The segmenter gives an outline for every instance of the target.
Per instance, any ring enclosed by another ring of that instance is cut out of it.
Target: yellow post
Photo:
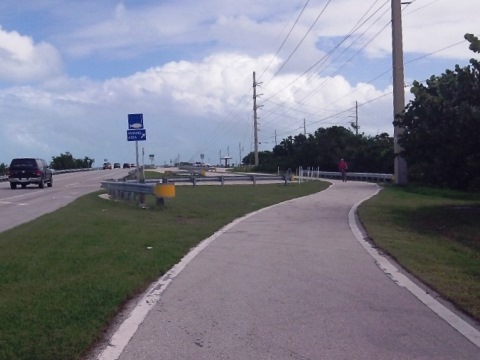
[[[157,204],[160,205],[164,206],[165,204],[164,198],[171,198],[175,197],[175,186],[174,184],[162,183],[158,183],[160,184],[156,184],[154,189],[154,193],[157,199]]]

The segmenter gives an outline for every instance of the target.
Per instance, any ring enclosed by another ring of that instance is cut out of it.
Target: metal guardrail
[[[170,183],[165,182],[143,183],[128,181],[115,181],[105,181],[101,182],[101,187],[107,190],[110,197],[114,199],[129,200],[133,197],[132,200],[137,201],[138,205],[144,206],[145,202],[145,195],[155,195],[157,205],[165,206],[165,198],[170,198],[175,197],[175,185]]]
[[[347,172],[346,176],[348,180],[356,180],[378,182],[390,182],[394,179],[392,174],[378,173],[361,173]],[[340,172],[331,172],[300,168],[297,175],[301,178],[322,178],[341,179],[341,175]]]
[[[259,181],[279,181],[284,182],[286,186],[289,179],[285,176],[279,176],[259,175],[255,174],[253,175],[223,176],[201,177],[194,176],[165,179],[162,182],[158,180],[148,180],[144,183],[129,180],[127,181],[101,181],[101,188],[106,189],[109,195],[114,199],[137,200],[141,203],[143,203],[142,195],[156,195],[156,187],[160,184],[192,183],[194,187],[197,183],[214,182],[219,182],[222,186],[227,182],[233,182],[246,181],[251,182],[255,185]]]
[[[155,185],[158,181],[154,183],[144,183],[119,181],[110,181],[101,181],[101,188],[103,188],[113,195],[118,192],[118,193],[127,194],[129,193],[134,194],[154,194]]]
[[[129,181],[111,181],[105,181],[101,182],[101,187],[107,190],[109,196],[114,199],[129,200],[137,201],[140,205],[145,203],[145,195],[155,195],[155,187],[158,183],[141,183]]]
[[[171,184],[180,183],[191,183],[195,185],[199,183],[212,182],[216,182],[223,185],[227,182],[236,182],[246,181],[251,182],[255,185],[259,181],[281,181],[287,183],[289,179],[285,176],[260,175],[254,174],[256,175],[243,175],[199,177],[195,176],[170,178],[164,180]],[[162,183],[157,179],[147,179],[144,183],[140,183],[134,180],[120,181],[103,181],[101,187],[109,191],[117,191],[127,193],[152,194],[154,193],[155,184]]]
[[[174,183],[192,183],[195,187],[198,183],[215,182],[219,183],[223,185],[227,182],[252,182],[255,186],[257,182],[266,181],[280,181],[285,183],[285,185],[288,183],[289,179],[286,175],[280,175],[276,176],[272,175],[250,174],[252,175],[241,175],[219,176],[211,176],[201,177],[197,176],[181,177],[169,178],[167,182]]]

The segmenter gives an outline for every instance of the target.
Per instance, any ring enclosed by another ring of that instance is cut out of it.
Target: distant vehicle
[[[133,168],[137,166],[133,163],[130,163],[130,167]]]
[[[106,161],[103,165],[103,169],[112,169],[112,167],[111,163],[107,162]]]
[[[112,167],[117,168],[121,168],[120,163],[114,163],[114,166]]]
[[[46,183],[48,187],[53,187],[53,172],[49,167],[45,160],[36,158],[16,158],[12,160],[9,168],[7,174],[11,189],[16,189],[17,185],[21,185],[22,188],[26,188],[27,185],[32,184],[36,184],[43,189]]]
[[[129,163],[124,163],[123,166],[124,170],[126,168],[130,168],[131,167]]]

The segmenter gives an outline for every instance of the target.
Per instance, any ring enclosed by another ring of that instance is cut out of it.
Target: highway
[[[0,233],[21,224],[32,220],[42,215],[56,210],[68,204],[81,196],[95,191],[100,190],[100,182],[109,179],[118,179],[127,175],[131,169],[114,169],[112,170],[98,170],[54,175],[53,183],[53,187],[41,189],[37,186],[31,185],[24,189],[18,188],[14,190],[10,189],[9,182],[0,182]]]

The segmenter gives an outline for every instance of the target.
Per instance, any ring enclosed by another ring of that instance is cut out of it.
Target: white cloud
[[[10,32],[3,30],[0,26],[0,81],[4,81],[16,83],[23,83],[41,81],[61,74],[62,68],[62,64],[60,56],[57,50],[50,44],[43,42],[37,44],[29,37],[20,35],[17,31]]]
[[[391,66],[391,37],[389,1],[336,0],[332,2],[310,33],[302,39],[326,3],[311,1],[277,57],[273,57],[303,6],[304,1],[273,0],[145,1],[138,2],[85,0],[68,7],[59,6],[62,2],[30,2],[44,25],[40,31],[36,22],[27,23],[20,17],[8,24],[18,23],[17,32],[0,29],[0,81],[16,82],[25,86],[5,87],[0,88],[0,110],[8,123],[0,133],[3,161],[7,161],[19,151],[47,158],[69,150],[76,157],[90,156],[101,163],[105,157],[116,162],[132,162],[132,144],[126,141],[127,113],[144,112],[147,141],[141,144],[160,161],[180,156],[185,160],[194,159],[200,151],[214,164],[220,149],[224,153],[241,145],[250,152],[252,140],[252,72],[256,70],[257,80],[264,83],[258,88],[259,96],[260,136],[265,150],[271,149],[275,131],[281,138],[303,132],[303,118],[308,132],[334,125],[349,126],[353,119],[355,102],[359,102],[359,130],[370,135],[392,131]],[[465,32],[474,33],[480,2],[473,0],[434,0],[429,2],[415,1],[404,12],[404,47],[406,54],[412,57],[433,52],[462,40]],[[420,62],[409,63],[406,72],[409,79],[423,79],[439,71],[433,66],[453,67],[446,59],[439,65],[439,57],[461,59],[472,56],[466,45],[440,52]],[[366,31],[361,40],[346,51],[347,42],[340,45],[333,54],[325,57],[352,29],[372,4],[374,9],[385,3],[379,14],[386,10],[379,21],[369,20],[352,38]],[[20,12],[12,0],[0,3],[0,9],[15,9],[20,13],[29,9],[25,4]],[[301,45],[282,71],[273,76],[301,40]],[[76,75],[63,75],[60,54],[64,57],[67,73]],[[315,72],[305,71],[315,63]]]
[[[225,53],[210,56],[199,62],[173,62],[122,78],[115,78],[102,82],[63,79],[50,83],[42,89],[27,87],[14,88],[0,92],[0,106],[11,122],[6,128],[5,134],[16,134],[0,140],[9,149],[28,149],[46,153],[46,158],[68,151],[78,157],[88,156],[97,160],[120,158],[118,162],[131,162],[131,149],[126,141],[127,113],[144,113],[147,140],[148,152],[157,154],[157,159],[167,159],[181,155],[186,160],[206,152],[212,162],[216,162],[216,154],[223,149],[223,154],[243,143],[247,151],[251,141],[252,73],[255,68],[264,68],[271,60],[271,55],[254,58],[240,54]],[[316,128],[340,122],[348,126],[348,114],[330,118],[324,123],[322,119],[353,105],[354,101],[348,95],[356,90],[356,99],[363,101],[383,94],[371,85],[352,85],[343,77],[313,79],[308,82],[303,77],[293,83],[297,75],[279,75],[264,91],[268,96],[268,91],[287,87],[283,100],[286,104],[278,109],[268,101],[260,111],[262,136],[268,136],[276,130],[297,133],[298,124],[305,116]],[[318,88],[318,92],[308,98],[303,97]],[[343,101],[335,102],[341,96],[346,96]],[[29,131],[25,132],[19,128],[19,124]],[[275,72],[276,60],[270,71]],[[303,101],[304,105],[300,106],[297,101]],[[273,110],[277,115],[268,115]],[[326,81],[329,86],[322,86]],[[284,110],[290,107],[292,111]]]

